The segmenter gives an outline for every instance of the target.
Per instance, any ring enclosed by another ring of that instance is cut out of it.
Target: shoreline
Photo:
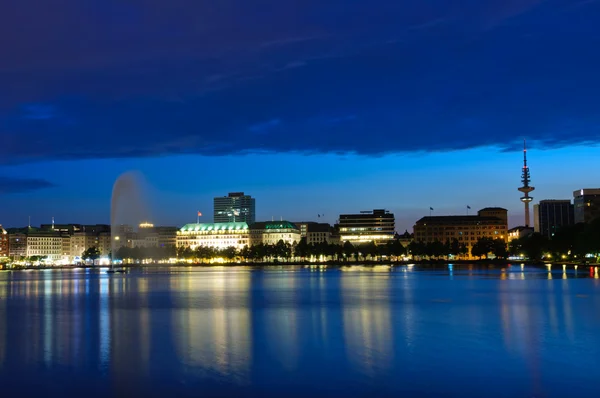
[[[452,266],[486,266],[490,268],[499,268],[524,265],[537,267],[546,266],[559,266],[571,268],[580,267],[600,267],[599,263],[549,262],[526,262],[503,260],[457,260],[453,261],[441,260],[420,260],[416,261],[402,261],[398,262],[388,261],[374,261],[352,262],[335,261],[323,262],[294,261],[288,262],[240,262],[218,263],[188,263],[184,262],[172,263],[126,264],[122,264],[115,268],[135,269],[161,267],[201,268],[224,267],[258,267],[262,268],[277,267],[291,267],[330,268],[354,267],[358,266],[365,267],[387,266],[396,267],[413,266],[417,265],[426,268],[434,268]],[[4,271],[64,270],[87,269],[100,271],[110,267],[107,265],[74,265],[44,266],[28,266],[4,267],[0,269]]]

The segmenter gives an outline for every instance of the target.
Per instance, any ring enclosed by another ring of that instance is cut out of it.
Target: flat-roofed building
[[[574,224],[574,206],[570,200],[541,200],[539,203],[534,205],[534,229],[536,233],[539,233],[551,239],[560,228]]]
[[[474,244],[481,238],[486,237],[494,239],[501,239],[508,242],[507,210],[500,208],[486,208],[479,211],[477,215],[433,216],[424,217],[417,221],[414,227],[414,241],[428,243],[437,241],[444,242],[456,239],[467,247],[469,254]]]
[[[376,209],[372,211],[363,211],[358,214],[341,214],[339,220],[339,224],[340,242],[363,243],[373,241],[376,243],[384,243],[395,238],[395,219],[394,214],[382,209]]]
[[[599,217],[600,217],[600,187],[595,189],[581,189],[573,192],[574,200],[574,223],[587,223]]]

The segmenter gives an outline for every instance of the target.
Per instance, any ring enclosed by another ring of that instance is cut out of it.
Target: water
[[[510,267],[506,270],[471,267],[427,270],[418,267],[378,268],[343,270],[220,268],[173,268],[136,270],[127,275],[111,275],[89,270],[0,272],[0,390],[3,396],[124,396],[278,397],[313,396],[381,397],[386,396],[431,397],[592,397],[600,396],[600,280],[585,272]]]

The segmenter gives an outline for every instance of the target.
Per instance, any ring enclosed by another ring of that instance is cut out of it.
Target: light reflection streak
[[[390,278],[371,273],[365,272],[358,274],[342,274],[343,316],[344,335],[346,340],[346,353],[351,362],[366,375],[375,375],[378,370],[387,368],[391,365],[393,350],[391,346],[393,334],[389,304],[389,286]]]
[[[250,297],[250,272],[198,272],[171,280],[171,285],[178,294],[174,298],[176,307],[172,312],[172,329],[173,343],[180,361],[190,370],[204,372],[215,372],[231,378],[240,384],[248,381],[251,358]]]

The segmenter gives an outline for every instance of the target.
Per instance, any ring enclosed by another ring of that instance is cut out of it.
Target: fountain
[[[118,177],[113,186],[111,201],[111,249],[113,257],[120,247],[125,246],[126,232],[133,232],[133,229],[142,222],[147,221],[149,213],[143,193],[143,176],[137,172],[127,172]],[[112,265],[115,261],[111,261],[111,271]]]

